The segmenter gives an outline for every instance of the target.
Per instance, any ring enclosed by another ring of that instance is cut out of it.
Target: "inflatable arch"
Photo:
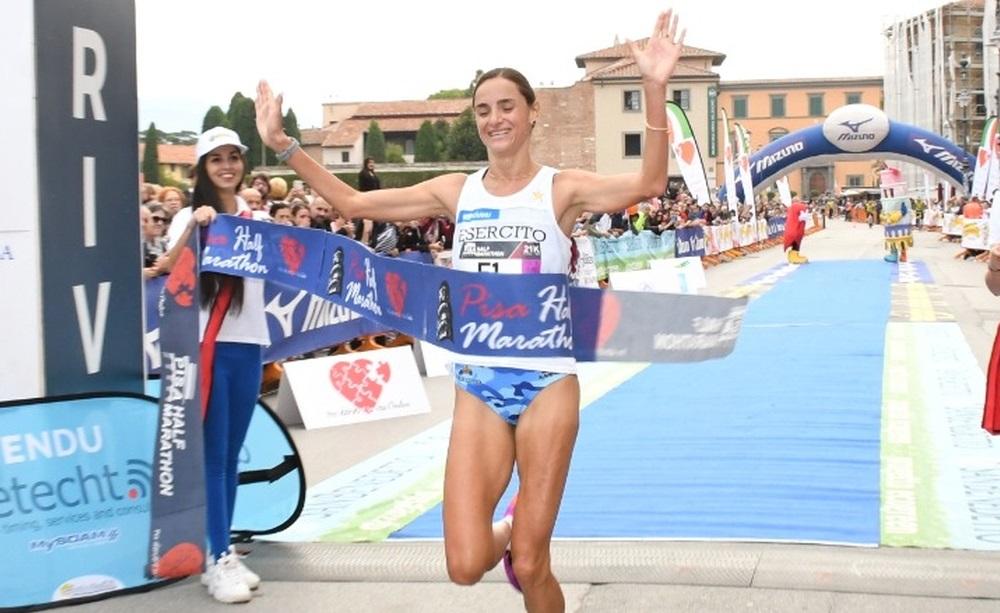
[[[947,139],[918,127],[890,120],[883,111],[870,105],[853,104],[841,107],[832,112],[823,123],[799,130],[772,142],[752,155],[749,162],[755,193],[787,173],[806,164],[821,164],[839,160],[890,159],[912,163],[922,167],[942,177],[957,188],[967,192],[976,159]],[[719,191],[719,201],[725,201],[725,185]],[[742,186],[737,183],[737,195],[742,199]]]

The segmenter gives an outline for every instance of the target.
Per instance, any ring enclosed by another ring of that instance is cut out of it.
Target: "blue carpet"
[[[879,490],[880,424],[884,333],[890,307],[890,278],[894,267],[883,262],[817,262],[801,267],[751,304],[735,352],[723,360],[694,364],[655,364],[585,409],[568,484],[555,531],[556,537],[667,538],[833,542],[876,545],[879,541]],[[394,538],[441,537],[440,505],[393,534]]]

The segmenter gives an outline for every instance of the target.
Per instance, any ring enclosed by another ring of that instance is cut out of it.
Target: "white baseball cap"
[[[241,143],[239,136],[235,131],[221,126],[217,126],[204,132],[199,136],[196,147],[196,156],[199,161],[202,157],[218,147],[229,145],[237,147],[242,153],[246,153],[247,147]]]

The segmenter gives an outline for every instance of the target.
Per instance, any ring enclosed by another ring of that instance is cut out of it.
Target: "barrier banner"
[[[662,231],[659,236],[661,244],[661,251],[662,255],[659,259],[666,259],[675,257],[676,253],[676,231],[672,230]]]
[[[198,262],[200,232],[191,232],[164,284],[164,292],[160,295],[161,347],[162,360],[159,420],[157,425],[153,458],[149,544],[149,576],[164,578],[183,577],[202,571],[204,560],[206,510],[203,465],[202,415],[199,380],[200,345],[199,340],[199,312],[200,290]]]
[[[713,255],[718,254],[720,250],[718,244],[718,235],[716,226],[704,226],[705,240],[705,247],[706,255]]]
[[[985,250],[989,248],[988,229],[989,223],[987,219],[969,219],[964,221],[961,243],[962,248],[980,250]]]
[[[964,217],[946,212],[943,216],[942,232],[946,235],[959,237],[963,236],[965,223]]]
[[[0,594],[0,609],[89,598],[105,593],[150,585],[144,571],[148,557],[149,502],[154,487],[150,454],[158,412],[153,398],[131,393],[46,398],[32,401],[0,403],[2,475],[0,479],[0,548],[6,557]]]
[[[766,234],[769,239],[772,239],[783,235],[785,230],[786,220],[784,216],[779,217],[775,216],[766,220],[767,227]]]
[[[675,257],[705,256],[706,252],[706,244],[704,228],[701,226],[693,226],[691,227],[681,228],[675,231],[676,250]]]
[[[583,237],[577,237],[573,239],[578,253],[575,269],[570,276],[576,286],[597,288],[599,276],[596,260],[595,247],[596,241]]]
[[[379,256],[350,239],[317,231],[271,224],[222,215],[209,228],[201,270],[261,278],[307,291],[350,309],[382,325],[462,354],[553,357],[574,355],[578,360],[683,361],[715,353],[689,352],[674,343],[655,343],[656,329],[650,329],[650,322],[632,317],[631,301],[639,300],[637,308],[646,308],[648,301],[639,295],[605,293],[609,297],[597,300],[587,292],[602,291],[568,286],[566,275],[546,274],[522,275],[483,275],[424,265]],[[680,313],[697,313],[706,297],[658,295],[659,313],[672,312],[671,322],[655,321],[669,330],[693,330],[698,322],[675,322]],[[703,347],[712,338],[719,337],[712,350],[730,352],[734,342],[714,324],[699,331]],[[729,309],[725,325],[740,327],[746,299],[719,299],[717,309]],[[687,246],[704,250],[703,228],[690,228]],[[590,331],[581,321],[597,327]]]

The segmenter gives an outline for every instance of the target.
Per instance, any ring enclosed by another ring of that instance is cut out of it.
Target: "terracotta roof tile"
[[[577,66],[581,68],[585,68],[585,60],[594,59],[608,59],[631,58],[631,52],[626,42],[580,55],[575,58]],[[712,64],[716,66],[721,65],[726,56],[722,53],[692,46],[684,45],[681,57],[700,57],[705,58],[709,57],[713,58]],[[644,46],[648,40],[649,37],[636,41],[640,46]]]
[[[640,74],[633,59],[628,57],[592,71],[585,76],[582,80],[586,81],[591,80],[640,79]],[[677,77],[711,77],[718,78],[718,74],[709,70],[702,69],[682,63],[678,63],[672,76]]]
[[[388,133],[395,132],[417,132],[424,121],[436,121],[440,119],[450,122],[457,118],[460,113],[469,107],[470,99],[455,99],[457,100],[386,102],[361,103],[357,111],[352,117],[324,130],[326,135],[322,142],[322,147],[352,147],[367,129],[373,119],[377,121],[381,130]],[[446,103],[444,104],[420,104],[429,103]]]
[[[467,98],[459,99],[402,101],[374,102],[362,102],[354,113],[353,118],[373,117],[404,116],[420,115],[425,117],[434,116],[456,116],[471,105],[471,99]]]
[[[301,130],[301,145],[321,145],[328,134],[329,130],[321,128],[307,128]]]
[[[160,164],[169,164],[188,165],[193,166],[196,162],[195,149],[195,145],[158,144],[157,150],[158,160]],[[145,147],[145,143],[139,143],[139,159],[142,159]]]

